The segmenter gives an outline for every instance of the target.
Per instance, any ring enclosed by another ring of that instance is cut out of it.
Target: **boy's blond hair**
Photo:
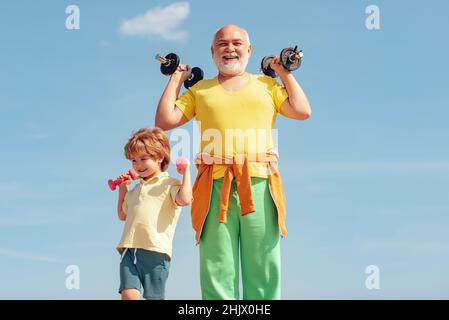
[[[169,139],[161,128],[157,127],[151,128],[143,128],[134,133],[130,138],[124,148],[126,158],[130,160],[139,154],[146,154],[154,160],[162,158],[161,167],[161,171],[166,171],[170,162],[170,148]]]

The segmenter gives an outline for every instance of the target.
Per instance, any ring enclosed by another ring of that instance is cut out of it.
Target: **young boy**
[[[143,298],[148,299],[164,299],[166,281],[168,276],[172,251],[172,242],[176,226],[182,207],[192,203],[192,192],[189,165],[177,171],[184,176],[182,183],[178,180],[170,177],[166,171],[170,162],[170,147],[168,138],[162,129],[156,127],[141,129],[132,135],[124,149],[126,158],[132,161],[133,168],[138,174],[139,184],[129,191],[129,185],[133,179],[127,174],[121,176],[127,179],[120,185],[117,211],[119,219],[125,221],[124,231],[120,242],[116,248],[121,253],[120,274],[120,287],[119,291],[123,300],[139,299],[143,288]]]

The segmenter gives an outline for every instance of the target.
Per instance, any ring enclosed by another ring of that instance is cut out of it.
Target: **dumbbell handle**
[[[114,191],[118,185],[119,185],[126,180],[122,177],[118,177],[120,178],[113,180],[112,179],[108,180],[108,184],[111,190]],[[137,177],[133,170],[129,170],[127,173],[133,180]]]
[[[163,57],[158,54],[155,57],[155,59],[164,64],[169,64],[170,62],[169,60]]]
[[[291,60],[297,60],[303,57],[303,52],[301,51],[299,52],[297,52],[293,54],[288,58]]]
[[[296,45],[293,50],[292,54],[289,57],[290,61],[292,61],[292,62],[296,60],[298,60],[303,57],[303,53],[301,49],[298,53],[297,48],[298,46]]]
[[[172,62],[171,61],[167,59],[166,58],[161,56],[158,53],[155,57],[156,61],[157,60],[161,63],[168,65]],[[193,73],[189,78],[190,81],[193,77]]]

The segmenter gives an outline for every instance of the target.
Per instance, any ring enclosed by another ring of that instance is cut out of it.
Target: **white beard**
[[[214,59],[214,61],[219,71],[225,74],[232,75],[236,75],[241,73],[244,72],[248,63],[248,56],[241,56],[239,60],[232,62],[228,62],[226,63],[222,58],[218,57],[218,59]]]

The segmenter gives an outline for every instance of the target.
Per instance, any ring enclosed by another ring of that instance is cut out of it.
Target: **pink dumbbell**
[[[110,189],[114,191],[118,185],[120,185],[125,179],[121,177],[120,177],[115,180],[110,179],[109,181],[108,179],[108,184],[110,188]],[[129,170],[127,173],[133,180],[137,177],[133,170]]]
[[[183,157],[178,157],[180,158],[177,158],[176,162],[176,166],[178,170],[184,170],[189,163],[190,163],[188,159]]]

